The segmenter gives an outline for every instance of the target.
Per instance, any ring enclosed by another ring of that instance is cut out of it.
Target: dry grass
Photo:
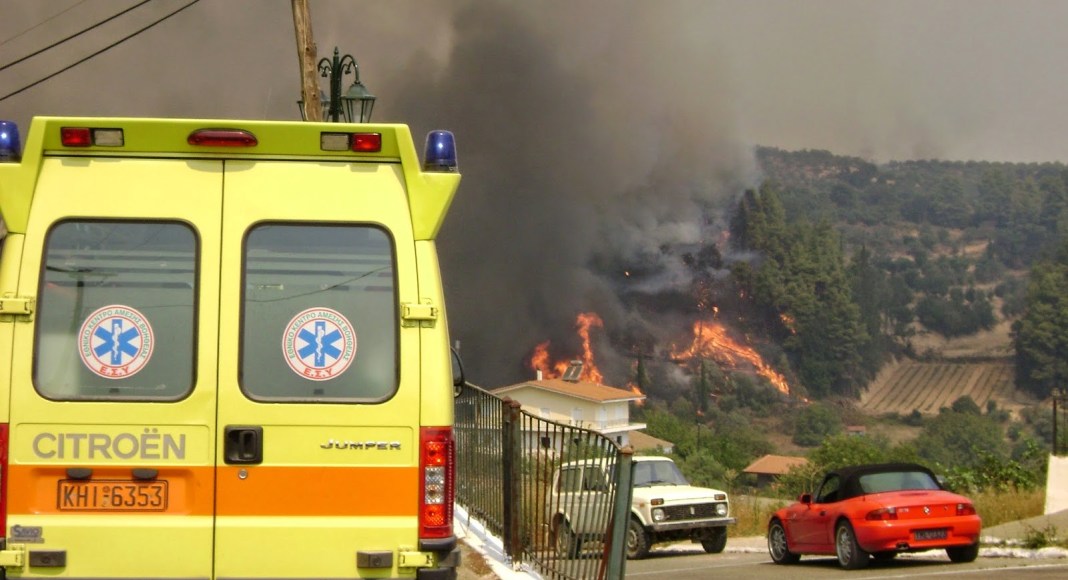
[[[984,529],[1005,523],[1029,518],[1043,514],[1045,501],[1045,488],[1038,488],[1031,491],[1003,492],[985,492],[967,495],[975,504],[976,509],[982,520]]]
[[[768,522],[775,511],[790,502],[784,500],[764,498],[753,496],[732,496],[731,501],[731,512],[738,522],[728,532],[735,537],[762,536],[766,534]]]

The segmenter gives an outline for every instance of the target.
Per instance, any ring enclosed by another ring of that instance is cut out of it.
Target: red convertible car
[[[978,555],[981,521],[971,501],[964,497],[945,490],[931,471],[923,466],[904,463],[850,466],[826,473],[816,495],[802,494],[798,502],[778,510],[770,519],[767,538],[771,559],[778,564],[796,563],[802,555],[835,555],[842,568],[854,569],[866,566],[871,556],[881,561],[891,559],[899,553],[944,549],[952,562],[972,562]]]

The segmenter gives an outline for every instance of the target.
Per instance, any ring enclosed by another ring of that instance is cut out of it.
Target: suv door
[[[340,577],[415,574],[398,568],[397,551],[418,547],[419,329],[400,326],[399,303],[418,303],[415,255],[411,223],[399,165],[269,161],[227,161],[223,210],[219,388],[215,572],[218,577]],[[387,561],[357,557],[357,552],[391,554]]]
[[[216,388],[221,162],[194,161],[52,158],[44,159],[23,246],[18,295],[37,298],[32,317],[1,322],[14,327],[11,372],[10,453],[7,482],[9,544],[25,544],[32,553],[25,574],[90,577],[203,578],[211,576],[214,496],[214,421]],[[35,561],[34,550],[45,556]]]

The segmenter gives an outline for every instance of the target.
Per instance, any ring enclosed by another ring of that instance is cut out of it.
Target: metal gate
[[[467,383],[456,398],[454,432],[457,454],[456,501],[492,533],[503,539],[503,549],[514,565],[525,564],[547,578],[621,580],[625,572],[625,536],[631,500],[631,454],[602,433],[546,420],[521,410],[519,403],[498,397]],[[572,468],[595,465],[600,480]],[[560,482],[554,490],[554,475],[562,465]]]

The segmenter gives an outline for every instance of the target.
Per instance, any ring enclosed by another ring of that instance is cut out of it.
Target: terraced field
[[[869,413],[878,414],[894,412],[907,415],[915,409],[924,414],[937,414],[940,408],[949,406],[959,397],[968,395],[984,410],[988,400],[995,400],[1000,408],[1014,410],[1031,403],[1024,394],[1015,390],[1013,383],[1014,368],[1010,362],[964,363],[902,361],[885,370],[862,397],[860,407]]]

